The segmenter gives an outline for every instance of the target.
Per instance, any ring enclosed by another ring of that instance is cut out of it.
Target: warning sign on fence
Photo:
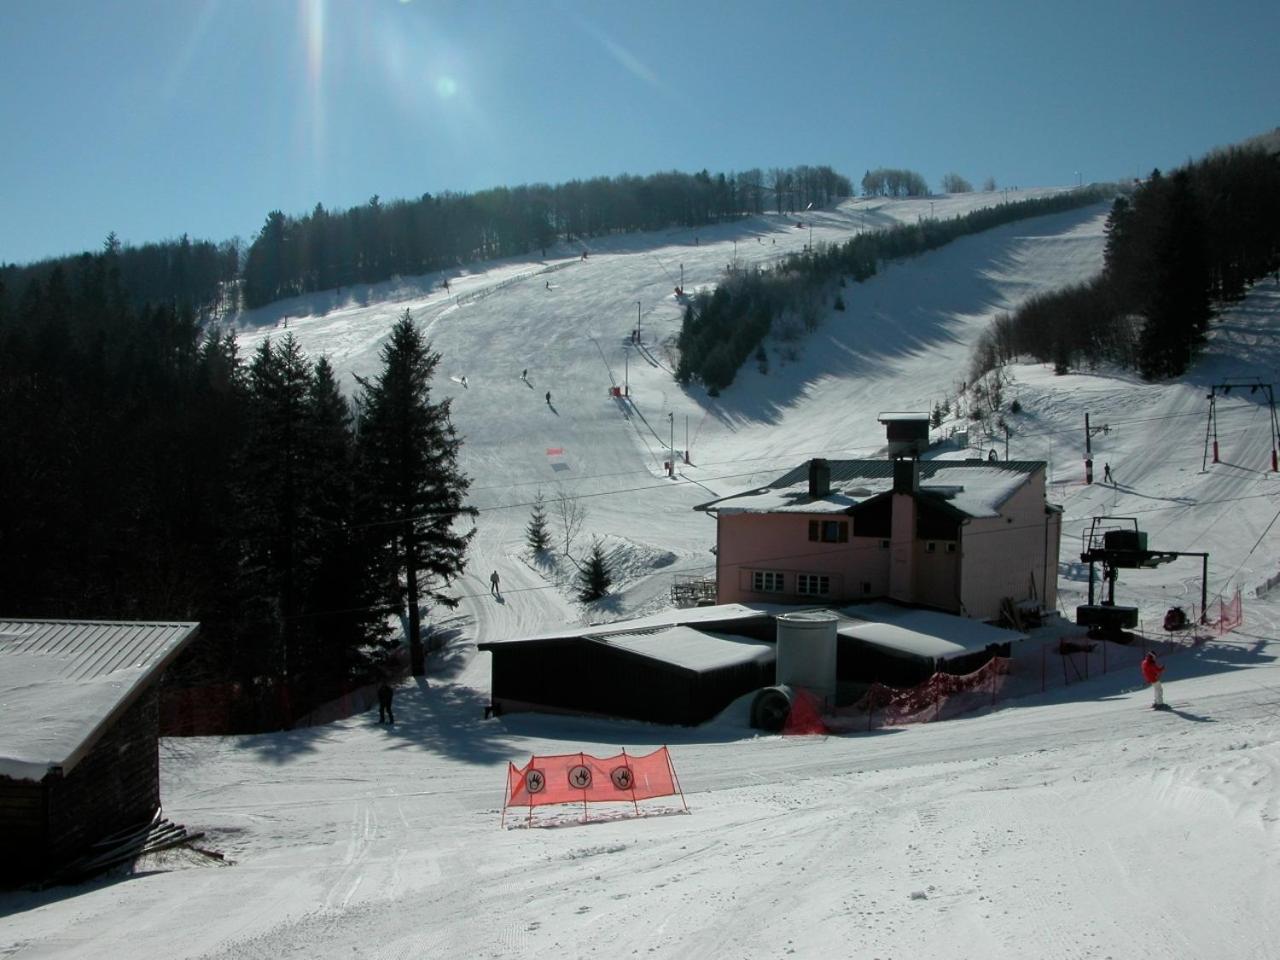
[[[591,803],[630,803],[638,815],[640,801],[667,796],[679,796],[687,812],[682,792],[668,751],[665,746],[646,755],[636,756],[624,752],[608,758],[599,758],[582,753],[550,756],[533,756],[522,768],[509,763],[507,793],[503,810],[503,824],[508,807],[527,807],[531,818],[534,805],[581,803],[585,815]]]

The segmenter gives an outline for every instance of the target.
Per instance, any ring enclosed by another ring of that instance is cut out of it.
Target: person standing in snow
[[[1165,707],[1163,695],[1163,686],[1160,678],[1165,669],[1163,665],[1159,664],[1153,652],[1148,652],[1141,663],[1141,670],[1143,678],[1153,689],[1154,700],[1152,705],[1154,709],[1160,709]]]
[[[526,381],[527,383],[527,368],[526,368],[522,370],[522,372],[521,379]]]
[[[1114,484],[1113,477],[1109,463],[1104,463],[1104,482]]]
[[[546,395],[546,402],[549,407],[551,403],[551,392],[547,390]]]
[[[394,692],[389,683],[384,680],[379,687],[377,692],[379,703],[379,723],[384,723],[388,722],[394,725],[394,716],[392,710],[392,703]]]
[[[495,569],[491,575],[490,579],[491,585],[491,594],[496,595],[494,596],[500,595],[500,587],[499,589],[500,578],[498,573]]]

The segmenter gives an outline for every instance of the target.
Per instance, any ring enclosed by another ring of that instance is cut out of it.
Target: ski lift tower
[[[1146,532],[1139,531],[1136,518],[1110,517],[1094,517],[1085,539],[1081,560],[1089,564],[1089,589],[1088,604],[1077,606],[1076,624],[1088,627],[1091,635],[1117,634],[1138,625],[1138,607],[1115,604],[1115,586],[1120,569],[1156,568],[1180,557],[1193,556],[1202,558],[1201,597],[1201,623],[1206,621],[1208,552],[1156,551],[1148,549]],[[1101,564],[1106,596],[1099,602],[1095,602],[1095,564]]]
[[[1233,388],[1239,390],[1248,388],[1250,395],[1262,390],[1268,401],[1270,416],[1271,454],[1271,472],[1280,472],[1280,456],[1277,451],[1280,446],[1280,421],[1277,416],[1273,385],[1256,377],[1228,379],[1220,383],[1212,384],[1210,394],[1206,397],[1209,401],[1209,407],[1203,458],[1202,463],[1202,473],[1207,467],[1211,448],[1213,464],[1219,463],[1219,442],[1217,429],[1216,402],[1217,396],[1228,396]]]

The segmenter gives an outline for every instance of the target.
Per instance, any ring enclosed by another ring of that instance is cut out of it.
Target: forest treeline
[[[363,384],[354,405],[344,397],[325,358],[307,358],[291,335],[265,342],[248,359],[239,357],[234,334],[198,326],[192,310],[169,304],[133,307],[114,251],[77,259],[73,273],[57,266],[12,306],[0,296],[0,498],[0,610],[17,617],[200,621],[201,635],[176,671],[182,683],[239,685],[237,724],[244,728],[277,726],[380,672],[391,650],[388,614],[405,609],[419,580],[430,604],[439,603],[438,584],[461,570],[468,514],[447,403],[430,400],[430,379],[438,358],[403,317],[384,352],[381,373]],[[420,579],[407,574],[413,563],[424,572]]]
[[[1104,269],[1093,281],[1033,297],[1013,313],[998,315],[976,346],[968,373],[971,381],[1000,366],[1023,357],[1054,364],[1055,371],[1105,362],[1132,369],[1150,381],[1183,373],[1203,346],[1214,307],[1242,298],[1252,282],[1280,268],[1280,155],[1275,144],[1260,143],[1217,151],[1166,176],[1155,170],[1130,196],[1117,196],[1107,221]]]
[[[103,251],[114,255],[125,297],[133,307],[165,302],[191,310],[200,322],[307,292],[456,268],[463,263],[544,251],[552,243],[680,225],[693,227],[772,210],[783,212],[825,205],[853,194],[851,181],[828,166],[800,166],[724,174],[667,172],[644,176],[625,175],[461,193],[450,192],[384,203],[379,197],[345,210],[327,210],[319,203],[306,215],[292,216],[273,210],[246,249],[235,239],[218,244],[186,237],[134,247],[108,236]],[[0,265],[0,283],[15,299],[33,283],[44,284],[56,268],[72,274],[92,252],[21,265]]]
[[[1100,202],[1114,195],[1114,186],[1094,185],[1083,189],[985,208],[947,220],[924,219],[917,223],[860,234],[840,244],[818,246],[813,250],[788,255],[774,265],[743,270],[732,264],[712,293],[700,292],[687,304],[678,341],[679,355],[676,376],[680,383],[702,382],[714,395],[731,383],[744,362],[754,353],[758,362],[768,365],[761,343],[768,334],[788,342],[817,327],[833,284],[844,285],[846,278],[860,283],[875,274],[880,263],[922,253],[964,236],[1023,219],[1050,214]],[[834,308],[844,310],[844,293],[835,294]]]
[[[652,230],[675,225],[694,227],[746,215],[824,205],[852,193],[851,181],[825,166],[803,166],[766,172],[756,169],[728,175],[665,173],[643,176],[601,177],[551,186],[539,184],[461,194],[450,193],[382,204],[376,195],[365,205],[334,213],[317,205],[309,215],[293,218],[274,210],[250,247],[244,270],[244,299],[249,308],[305,292],[450,269],[467,262],[534,253],[542,254],[557,240],[579,241],[608,234]]]

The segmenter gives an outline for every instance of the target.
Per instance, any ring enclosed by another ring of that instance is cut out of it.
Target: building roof
[[[936,611],[902,607],[886,603],[869,603],[839,610],[838,635],[858,640],[894,653],[927,659],[944,660],[982,651],[992,645],[1027,639],[1026,634],[997,627],[976,620]]]
[[[199,624],[186,622],[121,622],[29,620],[0,620],[0,776],[38,781],[55,768],[68,774],[117,718],[128,709],[195,634]]]
[[[890,422],[927,422],[930,418],[930,412],[884,412],[879,414],[878,421],[883,424]]]
[[[700,631],[686,626],[675,626],[660,630],[616,635],[603,639],[608,645],[698,672],[755,661],[771,661],[775,659],[775,645],[770,643]]]
[[[698,505],[695,509],[723,514],[758,513],[846,514],[869,499],[890,493],[893,488],[894,460],[830,460],[830,494],[817,498],[809,496],[809,463],[801,464],[765,487]],[[919,495],[936,500],[969,517],[998,517],[1000,506],[1046,464],[1042,461],[930,460],[919,461],[920,481]]]
[[[567,626],[558,630],[529,636],[518,636],[484,641],[476,645],[481,650],[496,650],[507,644],[590,637],[595,638],[679,625],[724,624],[735,621],[747,621],[763,619],[779,611],[793,609],[783,604],[755,603],[741,604],[735,603],[702,607],[680,608],[632,619],[577,627]]]

